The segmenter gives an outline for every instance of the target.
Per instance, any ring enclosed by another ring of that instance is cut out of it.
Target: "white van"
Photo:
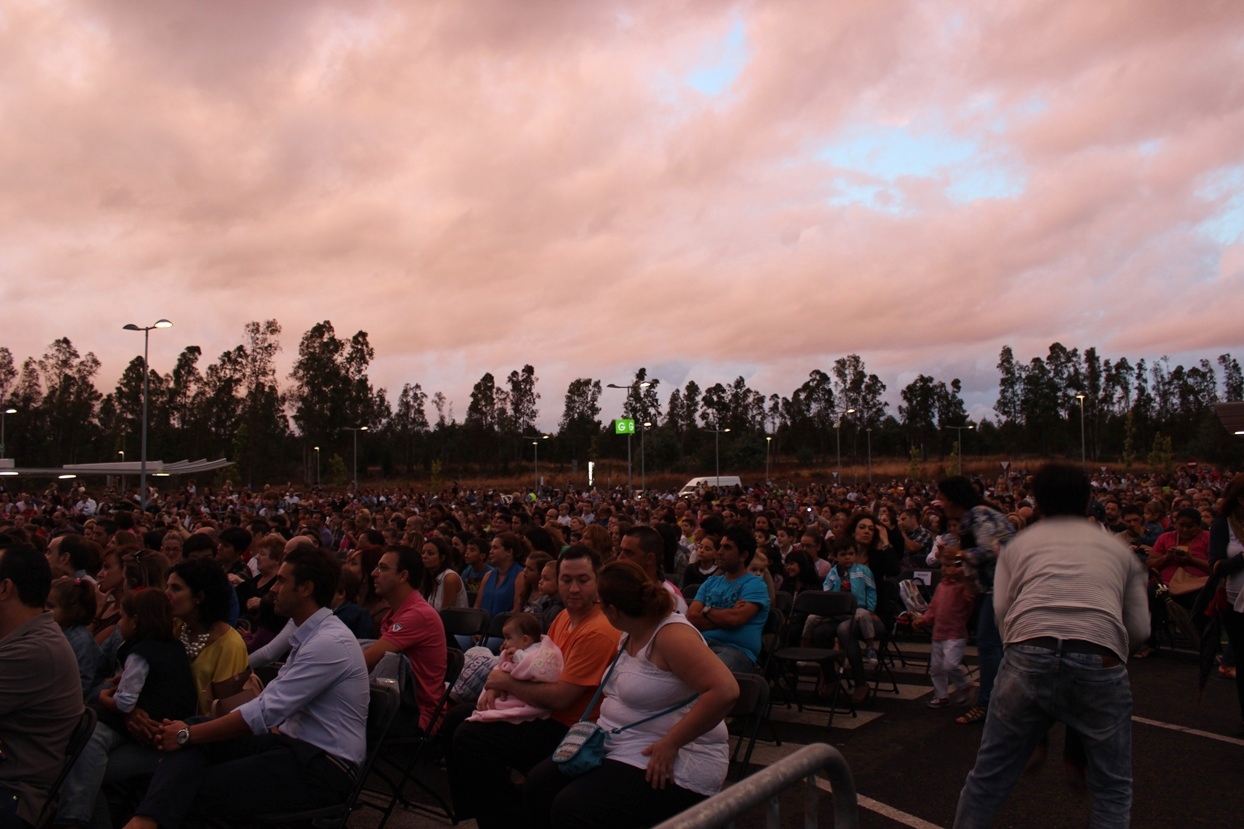
[[[690,479],[679,491],[679,497],[698,495],[702,488],[713,487],[720,491],[729,488],[742,486],[740,478],[736,476],[703,476]]]

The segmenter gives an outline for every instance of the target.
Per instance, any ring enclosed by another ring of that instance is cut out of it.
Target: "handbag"
[[[698,693],[665,710],[627,725],[614,728],[607,731],[587,718],[594,709],[626,645],[624,641],[579,721],[573,725],[558,745],[551,759],[566,776],[578,776],[599,766],[605,757],[605,743],[607,735],[615,735],[676,711],[698,698]]]
[[[258,697],[264,688],[263,681],[248,668],[230,678],[211,682],[210,688],[211,701],[210,712],[212,717],[219,717],[231,712],[242,705]]]
[[[1209,578],[1207,574],[1195,575],[1188,568],[1178,567],[1172,576],[1168,584],[1168,588],[1171,595],[1179,596],[1199,591],[1205,586]]]

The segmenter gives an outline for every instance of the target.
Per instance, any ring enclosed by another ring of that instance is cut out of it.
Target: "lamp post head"
[[[645,421],[642,423],[643,427],[647,428],[652,426],[652,423],[649,421]]]
[[[313,447],[314,451],[318,452],[320,451],[320,447],[319,446],[315,446]]]
[[[857,409],[853,408],[848,408],[845,413],[855,413]]]
[[[170,328],[174,325],[172,322],[166,319],[160,319],[154,324],[153,328],[163,329]]]
[[[144,330],[132,322],[123,326],[123,330],[139,331]]]
[[[362,425],[364,426],[359,427],[359,431],[368,431],[369,427],[366,425]]]
[[[17,413],[17,408],[10,407],[3,410],[5,414],[13,414]]]
[[[726,433],[730,432],[732,430],[728,427],[722,430],[722,431]]]

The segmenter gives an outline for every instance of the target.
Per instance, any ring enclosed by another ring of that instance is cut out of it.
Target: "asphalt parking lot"
[[[921,661],[927,653],[928,644],[913,643],[900,646],[911,661],[894,669],[900,693],[894,694],[887,684],[860,709],[859,716],[835,715],[832,729],[826,727],[827,713],[775,705],[772,718],[781,746],[760,740],[752,763],[770,764],[810,743],[825,742],[838,748],[850,765],[859,795],[860,824],[867,829],[950,827],[960,787],[975,758],[982,726],[953,723],[961,709],[929,710],[925,705],[932,692]],[[1198,694],[1194,653],[1165,650],[1154,658],[1130,663],[1134,702],[1133,735],[1134,802],[1132,820],[1133,827],[1219,827],[1239,824],[1233,793],[1244,765],[1244,740],[1237,738],[1240,716],[1232,683],[1211,675],[1204,692]],[[994,824],[999,827],[1056,829],[1089,825],[1089,796],[1082,783],[1065,769],[1062,759],[1063,728],[1053,728],[1047,762],[1023,775]],[[396,829],[418,829],[448,825],[448,820],[398,808],[388,824]],[[783,827],[803,826],[803,795],[797,786],[780,798]],[[831,796],[822,780],[819,826],[832,826]],[[369,829],[376,825],[376,813],[363,809],[351,819],[351,829]],[[739,819],[739,828],[765,826],[763,806]],[[463,821],[463,829],[474,829],[474,821]]]

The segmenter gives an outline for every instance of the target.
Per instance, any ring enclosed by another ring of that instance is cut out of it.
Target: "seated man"
[[[563,653],[564,666],[558,682],[546,683],[520,680],[498,667],[490,674],[477,706],[488,711],[501,693],[513,696],[529,704],[552,710],[550,718],[523,722],[462,722],[476,707],[467,702],[452,711],[445,729],[452,729],[449,762],[450,784],[457,818],[475,817],[480,829],[499,829],[512,825],[521,803],[510,781],[511,768],[525,774],[538,763],[551,755],[571,725],[579,720],[593,697],[603,673],[617,653],[620,634],[606,619],[597,602],[596,577],[601,563],[595,551],[578,543],[562,553],[558,563],[559,594],[566,608],[554,621],[547,635]]]
[[[438,613],[424,598],[417,588],[422,582],[424,574],[420,552],[409,547],[383,553],[372,574],[376,594],[386,600],[391,609],[381,622],[380,638],[363,653],[369,671],[375,668],[387,652],[400,652],[408,659],[415,682],[414,697],[415,707],[402,706],[389,732],[397,736],[409,736],[432,727],[433,710],[443,694],[447,660],[447,651],[444,625]]]
[[[38,818],[50,788],[65,761],[68,743],[83,709],[76,657],[51,612],[44,611],[53,578],[48,560],[28,544],[11,544],[0,548],[0,746],[6,759],[0,763],[0,829],[29,829]]]
[[[746,523],[736,521],[727,526],[718,549],[718,564],[721,574],[710,577],[701,586],[687,612],[687,619],[701,631],[709,646],[732,671],[743,673],[754,671],[761,647],[761,636],[769,611],[770,600],[768,590],[762,578],[748,572],[747,568],[756,548],[755,537]]]
[[[340,566],[330,554],[319,549],[299,547],[282,561],[274,588],[276,612],[289,616],[295,625],[289,658],[260,696],[221,718],[199,722],[167,721],[161,728],[157,746],[166,753],[128,829],[177,829],[189,814],[239,820],[256,814],[318,808],[343,802],[354,786],[366,749],[366,725],[369,694],[367,671],[358,642],[330,609]]]
[[[631,561],[640,566],[649,578],[665,587],[674,601],[675,611],[685,615],[687,608],[687,603],[680,589],[670,581],[664,578],[660,565],[664,552],[664,541],[657,531],[646,525],[639,525],[626,530],[623,534],[619,544],[618,559]]]

